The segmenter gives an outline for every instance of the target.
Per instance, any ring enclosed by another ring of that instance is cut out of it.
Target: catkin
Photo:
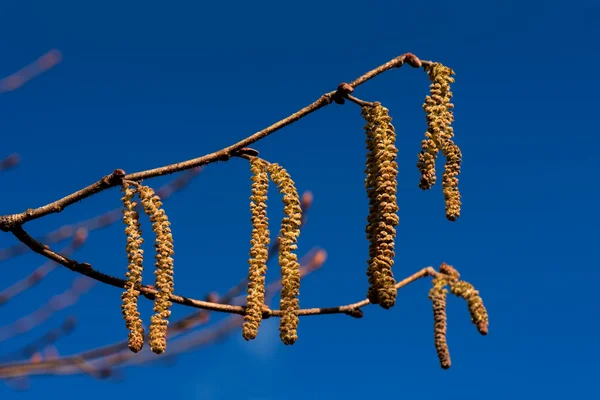
[[[242,329],[242,335],[247,341],[256,338],[262,319],[262,310],[265,300],[265,275],[267,271],[267,262],[269,250],[270,238],[267,213],[267,197],[269,181],[267,169],[267,162],[254,156],[250,161],[252,176],[252,190],[250,207],[252,226],[251,246],[249,264],[247,300],[247,306]]]
[[[439,271],[444,274],[450,277],[449,282],[458,281],[460,278],[460,273],[454,267],[450,265],[443,261],[439,268]]]
[[[121,307],[126,326],[129,331],[128,340],[128,346],[131,351],[137,353],[142,349],[144,342],[144,330],[143,325],[138,308],[138,300],[140,293],[136,288],[136,285],[140,285],[142,281],[143,263],[143,251],[140,247],[143,242],[138,213],[135,209],[137,203],[132,200],[136,192],[125,183],[122,187],[124,195],[121,199],[124,205],[123,216],[123,221],[126,226],[125,231],[127,238],[127,242],[126,249],[128,261],[128,271],[126,274],[125,290],[121,297],[122,301]]]
[[[488,331],[489,321],[487,311],[480,296],[478,291],[470,283],[463,281],[458,281],[450,284],[450,292],[455,295],[467,301],[468,309],[473,323],[477,328],[480,334],[487,335]]]
[[[430,86],[430,92],[423,105],[426,115],[428,129],[425,135],[426,139],[422,143],[422,147],[417,164],[421,174],[419,186],[423,189],[428,189],[436,183],[435,162],[440,149],[446,160],[442,181],[443,190],[447,220],[455,221],[460,215],[461,207],[461,197],[458,188],[458,176],[460,172],[462,160],[462,154],[459,148],[453,141],[454,133],[451,124],[454,120],[452,109],[455,106],[451,103],[452,95],[450,84],[454,82],[454,71],[449,68],[438,63],[434,63],[423,66],[432,82]]]
[[[394,250],[396,230],[399,221],[396,195],[398,166],[396,161],[397,151],[395,144],[396,134],[387,109],[379,103],[374,103],[373,107],[365,106],[362,110],[362,116],[367,122],[365,126],[367,154],[365,174],[365,185],[369,202],[369,213],[367,220],[366,235],[369,242],[369,256],[367,274],[370,286],[367,293],[367,298],[374,304],[378,304],[385,309],[389,309],[395,304],[397,292],[392,270],[395,254]]]
[[[447,283],[443,278],[439,278],[435,277],[433,281],[433,286],[429,292],[429,298],[432,302],[433,307],[434,325],[434,342],[437,354],[442,368],[447,370],[451,365],[451,361],[446,336],[447,331],[446,298],[448,290],[445,287]]]
[[[145,186],[138,186],[138,193],[146,214],[150,217],[155,235],[156,268],[155,273],[156,277],[155,282],[155,286],[157,291],[154,301],[154,309],[155,313],[151,318],[149,337],[150,346],[153,352],[160,354],[166,350],[166,342],[168,319],[171,313],[170,308],[172,304],[169,299],[173,292],[173,239],[168,219],[162,206],[161,200],[154,192],[152,188]]]
[[[279,191],[283,196],[284,212],[285,216],[282,220],[280,235],[279,254],[279,264],[281,268],[282,281],[282,288],[280,296],[280,308],[283,313],[280,320],[280,338],[285,345],[292,345],[297,339],[297,330],[299,319],[296,313],[299,308],[298,298],[300,286],[300,265],[295,251],[297,247],[297,241],[300,231],[302,213],[300,199],[294,183],[287,171],[278,164],[271,164],[267,167],[272,179],[277,186]]]

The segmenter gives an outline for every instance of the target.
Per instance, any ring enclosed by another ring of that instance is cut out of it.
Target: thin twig
[[[234,144],[212,153],[197,158],[127,175],[123,170],[118,169],[94,183],[63,198],[43,206],[16,214],[0,216],[0,229],[7,232],[12,231],[15,227],[50,214],[60,212],[65,208],[84,199],[110,188],[120,185],[123,179],[137,181],[170,174],[220,161],[229,161],[239,150],[248,146],[332,103],[333,99],[338,91],[336,90],[325,94],[312,103],[293,114],[250,136]],[[353,89],[378,75],[391,69],[401,67],[405,62],[414,67],[421,67],[422,63],[417,57],[410,53],[406,53],[364,74],[349,84]]]
[[[19,88],[29,81],[46,71],[52,68],[62,60],[62,53],[56,49],[53,49],[48,51],[38,58],[38,59],[22,68],[14,73],[4,78],[0,79],[0,93],[3,93],[15,90]]]
[[[10,339],[18,335],[29,331],[40,324],[45,321],[58,311],[68,307],[75,303],[83,293],[91,289],[95,282],[89,280],[78,276],[72,283],[70,288],[58,295],[54,296],[43,304],[40,308],[6,326],[0,327],[0,342]]]
[[[20,160],[20,156],[19,155],[15,153],[8,156],[0,161],[0,172],[5,171],[11,169],[15,167],[19,164]]]

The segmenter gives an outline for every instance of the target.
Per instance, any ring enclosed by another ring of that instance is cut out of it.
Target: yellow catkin
[[[374,304],[378,304],[387,310],[395,304],[397,292],[392,271],[395,254],[394,250],[396,233],[396,227],[399,222],[397,200],[396,195],[398,166],[396,160],[398,150],[395,145],[396,135],[387,109],[379,103],[375,103],[372,107],[367,106],[362,108],[362,115],[366,122],[365,128],[367,153],[365,175],[365,185],[369,201],[369,214],[367,218],[366,232],[369,243],[369,256],[367,274],[370,286],[367,293],[367,298]]]
[[[461,206],[461,197],[458,188],[458,176],[460,172],[462,160],[462,154],[459,148],[453,141],[454,133],[451,124],[454,120],[452,109],[455,106],[451,103],[452,95],[450,84],[454,82],[454,71],[449,68],[438,63],[423,66],[431,81],[430,92],[423,105],[426,115],[428,128],[417,165],[421,173],[421,178],[419,186],[423,189],[429,189],[435,182],[435,160],[440,149],[446,160],[442,183],[447,219],[454,221],[460,216]]]
[[[421,175],[419,185],[420,188],[424,190],[429,190],[436,182],[436,172],[435,165],[439,149],[432,138],[432,134],[428,131],[425,133],[426,139],[422,141],[421,150],[418,157],[417,167],[419,168]]]
[[[468,309],[473,323],[477,328],[480,334],[487,335],[488,331],[489,321],[487,311],[480,296],[478,291],[470,283],[463,281],[457,281],[450,284],[450,292],[455,295],[467,301]]]
[[[161,207],[162,203],[160,199],[154,192],[152,188],[145,186],[138,187],[138,193],[146,214],[150,217],[155,235],[156,268],[155,273],[156,277],[155,282],[155,287],[157,291],[154,301],[154,309],[155,313],[151,318],[151,322],[149,330],[149,341],[152,351],[158,354],[163,353],[166,349],[166,343],[168,320],[171,313],[170,308],[172,304],[169,299],[173,292],[173,238],[167,216]]]
[[[136,285],[140,285],[142,281],[143,263],[143,251],[140,246],[143,242],[138,213],[135,209],[137,203],[132,200],[135,194],[134,190],[124,183],[122,190],[125,194],[121,199],[124,205],[123,216],[123,221],[126,226],[125,231],[127,238],[127,242],[126,249],[128,261],[128,271],[126,274],[125,290],[121,297],[122,301],[121,307],[126,326],[129,331],[128,340],[128,346],[131,351],[137,353],[142,349],[144,342],[144,330],[143,325],[138,308],[138,300],[140,293],[136,288]]]
[[[447,370],[451,365],[451,360],[446,337],[447,329],[446,302],[447,290],[445,287],[447,285],[447,281],[442,278],[435,277],[433,281],[433,286],[429,292],[429,298],[432,302],[433,307],[434,325],[434,342],[437,354],[442,368]]]
[[[295,251],[297,247],[297,241],[300,231],[302,213],[300,199],[294,183],[287,171],[277,164],[270,164],[268,168],[271,178],[283,196],[284,212],[285,216],[282,220],[280,235],[279,256],[279,264],[281,268],[282,282],[282,288],[280,296],[280,308],[283,313],[280,320],[280,338],[285,345],[292,345],[297,339],[297,330],[299,319],[296,313],[299,308],[298,298],[300,286],[300,265]]]
[[[440,272],[450,277],[450,282],[459,280],[460,278],[460,273],[452,266],[444,262],[440,265],[439,270]]]
[[[256,338],[262,319],[262,311],[265,300],[265,275],[267,271],[267,262],[269,250],[270,236],[267,214],[267,199],[269,180],[267,169],[267,162],[254,156],[250,161],[252,176],[252,190],[250,207],[252,226],[251,246],[249,264],[247,300],[247,306],[242,329],[242,335],[247,341]]]

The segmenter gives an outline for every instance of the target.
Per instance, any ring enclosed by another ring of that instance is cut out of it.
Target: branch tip
[[[406,56],[404,61],[410,66],[414,68],[421,68],[423,63],[421,61],[418,57],[411,53],[406,53],[405,56]]]

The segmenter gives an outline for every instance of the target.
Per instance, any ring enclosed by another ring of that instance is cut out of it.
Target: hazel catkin
[[[435,162],[440,149],[446,160],[442,181],[443,190],[447,220],[455,221],[460,215],[461,207],[461,197],[458,188],[458,181],[462,160],[462,154],[459,148],[453,141],[454,133],[451,124],[454,120],[452,109],[455,106],[451,103],[452,95],[450,84],[454,82],[454,71],[449,68],[438,63],[423,65],[432,83],[430,87],[430,95],[426,96],[423,107],[425,111],[428,128],[425,134],[426,138],[422,143],[422,147],[417,164],[421,174],[419,186],[423,189],[428,189],[436,183]]]
[[[473,323],[481,335],[488,335],[489,320],[487,311],[480,296],[479,291],[475,290],[472,284],[464,281],[457,281],[450,284],[450,292],[455,295],[466,300],[471,319]]]
[[[125,290],[121,297],[122,301],[121,307],[126,326],[129,331],[128,340],[128,347],[133,352],[139,352],[143,347],[145,335],[143,325],[138,308],[138,300],[140,293],[136,286],[142,284],[143,260],[143,251],[140,247],[143,242],[142,233],[139,220],[139,215],[135,208],[137,203],[132,200],[135,194],[134,190],[126,184],[123,184],[122,189],[124,195],[121,199],[124,205],[123,214],[123,221],[126,226],[125,231],[127,238],[127,243],[126,247],[128,262],[128,271],[126,274]]]
[[[267,264],[270,240],[267,212],[267,199],[269,180],[267,169],[267,162],[254,156],[250,161],[252,176],[252,190],[250,208],[251,212],[252,230],[248,277],[247,304],[242,331],[243,339],[250,340],[256,338],[262,319],[262,311],[265,300],[265,277],[267,270]]]
[[[446,335],[447,331],[446,298],[448,290],[444,287],[447,285],[447,281],[442,278],[436,277],[433,281],[433,286],[429,292],[429,298],[432,302],[434,321],[434,343],[440,364],[443,369],[447,369],[451,367],[451,362]]]
[[[396,227],[399,221],[396,195],[398,166],[396,161],[397,151],[395,144],[396,134],[387,109],[377,102],[372,106],[364,106],[361,113],[366,122],[365,128],[367,152],[365,174],[365,185],[369,202],[366,232],[369,243],[369,256],[367,274],[370,286],[367,293],[367,298],[374,304],[379,304],[383,309],[388,309],[394,306],[397,294],[396,283],[392,271],[395,254],[394,250],[396,233]]]
[[[154,309],[155,313],[151,318],[151,322],[149,330],[149,343],[153,352],[160,354],[166,350],[166,343],[168,320],[171,313],[170,308],[172,304],[170,298],[173,292],[173,238],[170,227],[170,223],[164,209],[161,208],[162,203],[159,197],[154,193],[153,189],[147,186],[138,186],[138,193],[146,214],[150,217],[155,235],[155,258],[156,262],[155,279],[155,286],[157,291],[154,301]]]
[[[282,286],[280,297],[280,308],[283,313],[280,320],[280,338],[285,345],[292,345],[297,339],[297,330],[299,319],[296,313],[299,309],[299,302],[298,298],[300,286],[300,266],[296,252],[297,246],[297,240],[300,234],[302,214],[300,199],[294,182],[286,170],[277,164],[271,164],[267,167],[272,180],[277,186],[279,191],[283,196],[284,212],[285,216],[282,220],[279,241],[279,264],[281,268]]]

